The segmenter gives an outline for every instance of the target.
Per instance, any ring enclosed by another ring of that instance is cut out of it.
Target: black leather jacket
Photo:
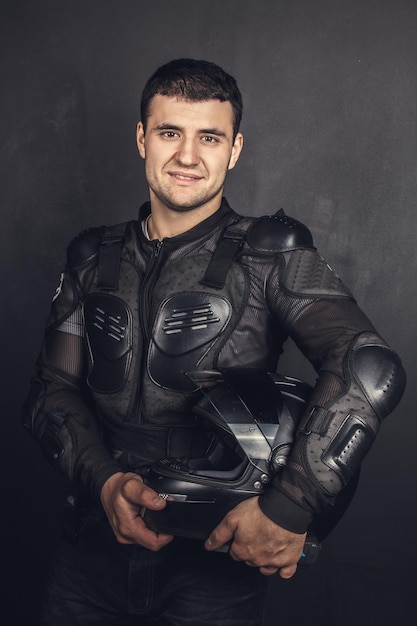
[[[304,532],[311,520],[331,502],[361,464],[384,418],[398,402],[404,389],[404,375],[398,356],[388,348],[340,280],[315,249],[308,228],[281,213],[268,218],[239,217],[224,200],[218,212],[184,234],[161,241],[148,241],[140,225],[150,210],[149,203],[142,206],[139,220],[107,228],[86,230],[71,243],[62,282],[53,303],[38,364],[24,412],[25,425],[40,442],[46,456],[71,479],[98,500],[102,485],[114,472],[136,468],[166,456],[171,444],[176,455],[187,454],[194,427],[190,409],[198,393],[189,372],[240,367],[276,371],[283,343],[289,335],[318,372],[317,383],[286,467],[260,499],[260,507],[272,520],[295,532]],[[221,240],[223,252],[205,273]],[[232,230],[222,237],[225,227],[232,224]],[[226,248],[234,245],[234,260]]]

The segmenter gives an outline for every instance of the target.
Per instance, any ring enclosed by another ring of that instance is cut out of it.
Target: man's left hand
[[[304,546],[306,534],[296,534],[281,527],[268,518],[260,509],[257,496],[243,501],[230,511],[221,522],[213,531],[205,543],[205,548],[211,551],[219,549],[226,544],[231,543],[229,554],[234,560],[243,561],[249,566],[258,567],[263,575],[270,575],[278,572],[282,578],[290,578],[295,574]]]

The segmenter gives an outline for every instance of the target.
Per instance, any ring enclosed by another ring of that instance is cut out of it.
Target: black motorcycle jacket
[[[263,512],[278,524],[294,532],[304,532],[312,520],[331,503],[355,473],[374,440],[383,419],[392,411],[402,396],[406,379],[398,356],[384,342],[341,281],[314,248],[310,232],[304,225],[280,212],[268,218],[241,217],[223,200],[220,210],[189,231],[161,242],[148,240],[141,226],[151,209],[148,203],[142,206],[138,221],[84,231],[69,245],[65,270],[51,308],[36,374],[23,410],[24,424],[39,441],[46,457],[97,502],[104,482],[115,472],[134,470],[164,457],[187,457],[206,444],[190,412],[200,393],[194,373],[228,368],[248,368],[276,371],[285,340],[290,336],[317,372],[317,381],[287,464],[258,500]]]

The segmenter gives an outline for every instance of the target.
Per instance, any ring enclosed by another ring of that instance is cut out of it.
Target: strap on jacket
[[[118,287],[122,247],[123,245],[123,235],[111,233],[105,230],[103,231],[99,255],[98,278],[97,286],[100,288],[115,291]]]
[[[226,228],[223,232],[204,275],[200,283],[213,288],[220,289],[224,287],[228,272],[235,256],[240,248],[242,247],[246,232],[240,229],[235,222]]]

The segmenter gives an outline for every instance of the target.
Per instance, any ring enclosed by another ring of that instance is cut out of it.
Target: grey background
[[[84,227],[134,218],[147,193],[142,164],[135,147],[135,133],[141,89],[147,77],[160,64],[174,57],[206,58],[219,63],[236,77],[244,95],[244,151],[227,184],[227,196],[234,209],[252,215],[270,214],[281,208],[310,227],[318,248],[351,289],[384,338],[400,353],[407,371],[408,389],[400,405],[385,423],[375,446],[365,461],[360,485],[349,511],[326,542],[319,563],[301,571],[290,582],[272,578],[267,626],[295,626],[417,623],[416,483],[416,287],[416,149],[417,3],[413,0],[223,0],[136,1],[132,0],[3,0],[0,4],[1,85],[0,112],[1,275],[2,393],[1,453],[3,566],[2,607],[11,606],[14,623],[36,625],[42,578],[58,529],[66,483],[50,469],[20,425],[19,413],[40,344],[43,326],[58,279],[68,241]],[[289,345],[280,370],[309,378],[312,372]]]

